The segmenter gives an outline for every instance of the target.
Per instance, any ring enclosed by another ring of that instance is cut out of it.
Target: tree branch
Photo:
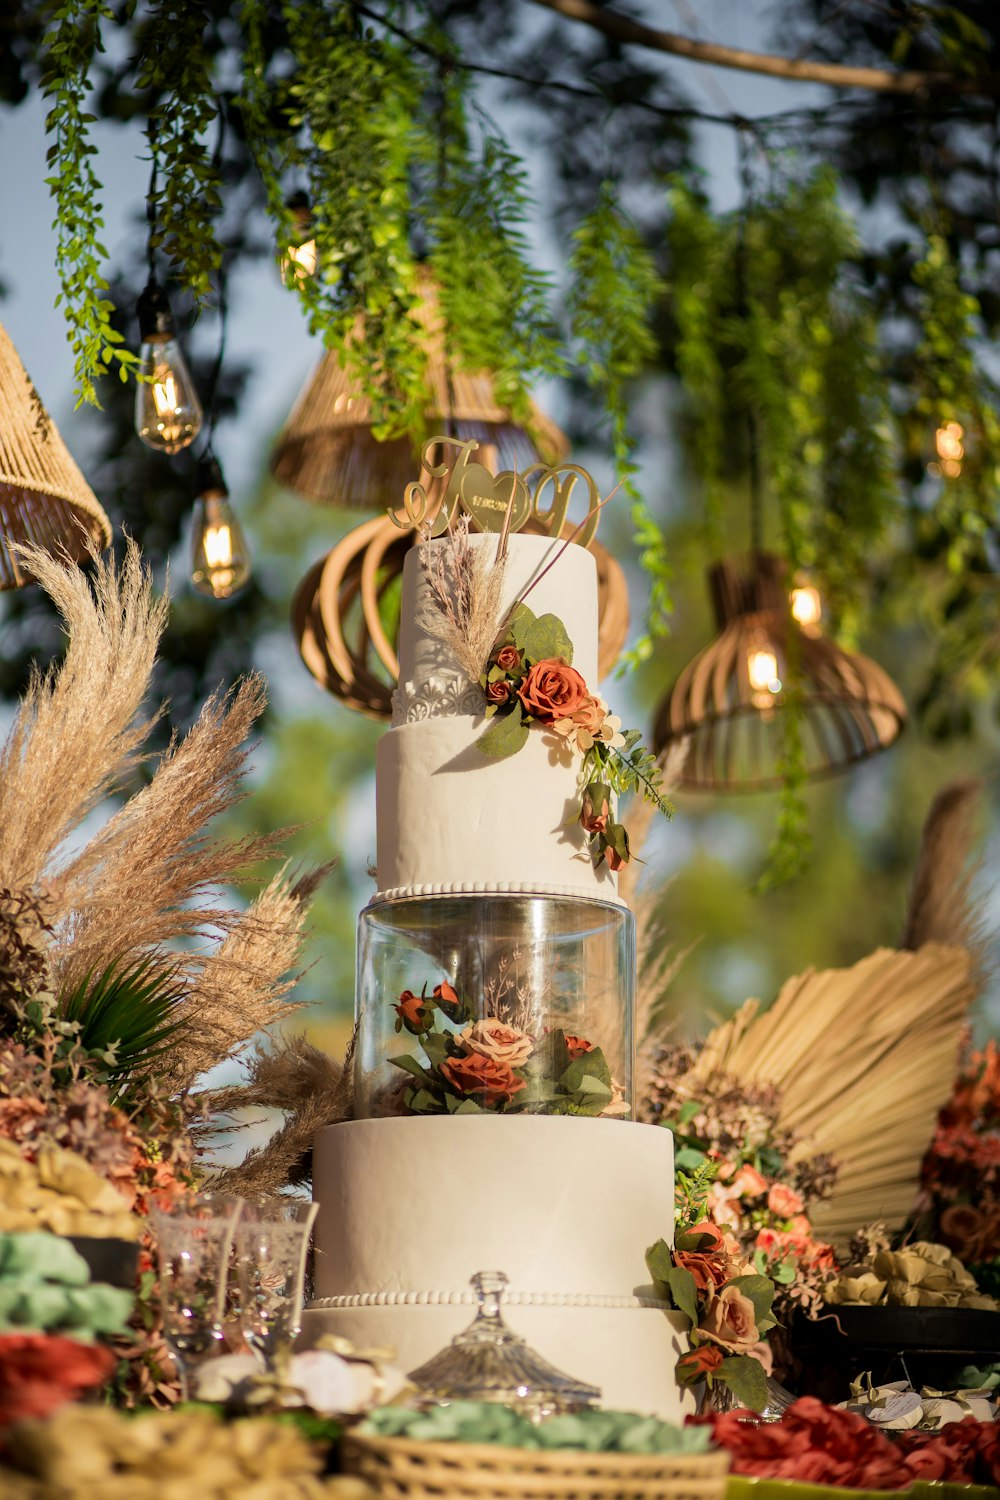
[[[586,0],[533,0],[560,15],[590,25],[615,41],[643,46],[695,61],[800,82],[814,82],[841,88],[856,88],[885,93],[911,94],[926,90],[946,89],[958,93],[995,94],[998,88],[996,75],[962,76],[950,72],[898,71],[874,67],[848,66],[765,54],[697,40],[649,26]]]

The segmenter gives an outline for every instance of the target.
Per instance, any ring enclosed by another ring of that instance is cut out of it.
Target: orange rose
[[[784,1183],[775,1183],[771,1188],[768,1194],[768,1207],[771,1212],[782,1218],[790,1218],[803,1212],[804,1202],[800,1195]]]
[[[516,691],[528,715],[544,724],[550,724],[559,719],[570,717],[589,696],[585,681],[581,675],[561,658],[542,660],[533,665]]]
[[[580,822],[586,833],[602,833],[606,831],[610,810],[609,800],[606,787],[599,784],[590,784],[585,789],[583,795]]]
[[[726,1252],[726,1238],[716,1224],[706,1219],[679,1231],[676,1238],[676,1248],[701,1254],[714,1254]]]
[[[955,1203],[947,1207],[941,1215],[939,1226],[942,1240],[964,1260],[977,1260],[990,1240],[991,1226],[986,1216],[971,1204]]]
[[[676,1373],[681,1384],[694,1384],[719,1367],[724,1357],[721,1349],[710,1342],[692,1347],[681,1356],[676,1365]]]
[[[712,1292],[724,1285],[728,1277],[728,1259],[717,1255],[685,1251],[674,1251],[674,1263],[687,1271],[693,1276],[698,1290]]]
[[[101,1385],[110,1375],[117,1361],[110,1350],[98,1345],[85,1344],[64,1336],[19,1332],[4,1334],[0,1339],[0,1427],[28,1418],[43,1418],[89,1389]]]
[[[485,695],[488,702],[498,704],[507,702],[511,694],[511,687],[504,679],[486,683]]]
[[[440,1072],[458,1093],[469,1096],[480,1096],[484,1107],[488,1108],[507,1102],[526,1086],[523,1078],[518,1077],[507,1063],[474,1052],[465,1056],[449,1058],[440,1065]]]
[[[534,1038],[528,1034],[505,1024],[495,1017],[488,1017],[477,1021],[461,1033],[461,1039],[470,1051],[507,1064],[512,1068],[520,1067],[527,1059],[535,1047]]]
[[[593,1050],[593,1044],[589,1041],[576,1035],[564,1034],[564,1039],[571,1061],[575,1061],[578,1057]]]
[[[732,1183],[732,1190],[740,1196],[757,1197],[767,1191],[767,1180],[752,1166],[746,1163],[739,1170]]]
[[[734,1354],[748,1354],[759,1340],[753,1303],[733,1285],[724,1287],[712,1298],[697,1330],[702,1336]]]
[[[507,673],[514,670],[520,665],[521,659],[520,651],[513,645],[508,644],[502,647],[495,657],[495,664]]]
[[[433,1015],[423,996],[406,989],[400,996],[399,1003],[393,1007],[399,1019],[396,1024],[397,1031],[401,1025],[416,1036],[428,1030],[433,1020]]]

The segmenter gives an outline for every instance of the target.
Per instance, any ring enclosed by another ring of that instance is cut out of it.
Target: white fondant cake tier
[[[637,1304],[625,1307],[532,1305],[511,1298],[505,1301],[505,1321],[539,1354],[567,1374],[599,1387],[605,1407],[642,1413],[677,1422],[696,1410],[696,1391],[676,1385],[674,1366],[685,1345],[682,1334],[687,1320],[675,1312]],[[324,1334],[344,1337],[360,1348],[386,1348],[396,1351],[396,1364],[409,1373],[441,1350],[472,1321],[474,1310],[471,1294],[467,1300],[456,1304],[335,1307],[314,1304],[304,1312],[301,1340],[311,1348]]]
[[[466,716],[432,718],[399,726],[382,736],[376,748],[378,899],[439,891],[564,893],[602,900],[617,900],[617,877],[604,862],[595,870],[579,820],[581,756],[568,754],[565,745],[538,729],[531,730],[523,747],[514,755],[501,761],[484,756],[475,743],[490,721]]]
[[[598,601],[596,563],[586,548],[545,537],[517,534],[509,537],[500,609],[504,613],[538,579],[524,603],[537,615],[553,612],[562,620],[573,646],[573,663],[594,693],[598,686]],[[457,665],[440,641],[428,632],[421,620],[425,608],[434,606],[420,557],[420,548],[414,547],[406,555],[403,572],[399,650],[399,682],[420,687],[443,670],[454,671]],[[485,550],[490,561],[495,557],[498,541],[496,534],[472,533],[468,540],[473,551]],[[429,543],[432,556],[452,545],[445,537]],[[557,562],[540,576],[555,558]]]
[[[505,1271],[512,1297],[654,1298],[644,1250],[658,1239],[673,1237],[673,1136],[663,1127],[576,1116],[403,1116],[353,1121],[327,1127],[316,1134],[313,1156],[314,1197],[319,1200],[314,1281],[316,1298],[378,1298],[389,1294],[405,1301],[427,1296],[464,1296],[476,1271]]]
[[[677,1419],[695,1403],[677,1387],[673,1373],[686,1321],[657,1299],[645,1265],[645,1249],[658,1238],[673,1238],[673,1141],[664,1127],[568,1116],[486,1116],[478,1117],[408,1117],[347,1122],[321,1130],[313,1146],[314,1195],[321,1203],[316,1223],[315,1299],[304,1316],[304,1337],[310,1344],[326,1332],[348,1338],[360,1347],[392,1347],[403,1370],[412,1370],[434,1355],[471,1321],[476,1301],[468,1281],[477,1270],[503,1270],[509,1279],[504,1312],[508,1324],[558,1369],[602,1388],[604,1404]]]

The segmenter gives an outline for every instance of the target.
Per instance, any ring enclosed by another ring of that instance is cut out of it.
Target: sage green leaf
[[[646,1264],[652,1278],[666,1289],[669,1289],[669,1275],[674,1265],[672,1253],[669,1246],[665,1240],[661,1238],[646,1250],[645,1255]]]
[[[533,611],[523,603],[519,603],[515,607],[510,617],[509,624],[509,633],[514,643],[520,651],[524,651],[526,638],[529,630],[536,623],[536,617]]]
[[[671,1267],[667,1281],[675,1306],[689,1318],[693,1327],[697,1325],[699,1319],[697,1303],[697,1287],[692,1273],[684,1268],[675,1265]]]
[[[611,1074],[602,1050],[594,1047],[591,1051],[582,1054],[569,1065],[559,1079],[560,1086],[566,1093],[575,1094],[580,1092],[585,1078],[597,1080],[606,1088],[609,1097],[612,1091]]]
[[[529,726],[523,722],[520,706],[518,704],[513,710],[502,717],[495,717],[489,726],[476,742],[481,752],[491,758],[504,759],[518,752],[526,743],[529,733]]]
[[[572,643],[561,620],[553,614],[549,613],[539,617],[526,631],[523,649],[526,656],[533,662],[562,658],[568,666],[572,664],[573,650]]]
[[[434,1081],[431,1076],[414,1057],[407,1055],[387,1059],[390,1064],[409,1074],[429,1088],[434,1088]]]
[[[675,1168],[679,1170],[691,1170],[703,1165],[708,1158],[705,1153],[692,1147],[684,1147],[675,1154]]]
[[[734,1286],[754,1305],[755,1319],[759,1327],[762,1318],[770,1314],[775,1290],[773,1281],[764,1275],[747,1275],[735,1278],[729,1284]]]
[[[713,1373],[714,1378],[723,1382],[730,1388],[742,1405],[756,1412],[763,1411],[767,1403],[767,1384],[764,1369],[759,1361],[748,1355],[725,1357]]]

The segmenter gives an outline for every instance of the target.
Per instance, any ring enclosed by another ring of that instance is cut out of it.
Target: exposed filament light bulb
[[[137,303],[141,343],[139,373],[135,401],[135,428],[140,439],[153,449],[170,454],[179,452],[194,440],[202,426],[202,410],[192,378],[176,338],[176,331],[166,294],[152,277]]]
[[[206,458],[199,464],[192,544],[192,585],[198,592],[215,599],[229,598],[241,590],[249,580],[251,572],[250,554],[246,539],[230,500],[220,466],[214,458]]]
[[[807,634],[814,635],[819,633],[819,625],[822,614],[822,603],[819,591],[815,586],[799,582],[790,592],[790,604],[792,616]]]
[[[295,237],[281,257],[279,266],[282,282],[287,287],[293,287],[297,282],[305,280],[315,274],[318,263],[318,249],[316,240],[312,232],[312,215],[308,196],[303,192],[297,192],[286,202],[286,207],[290,212],[295,224]]]

